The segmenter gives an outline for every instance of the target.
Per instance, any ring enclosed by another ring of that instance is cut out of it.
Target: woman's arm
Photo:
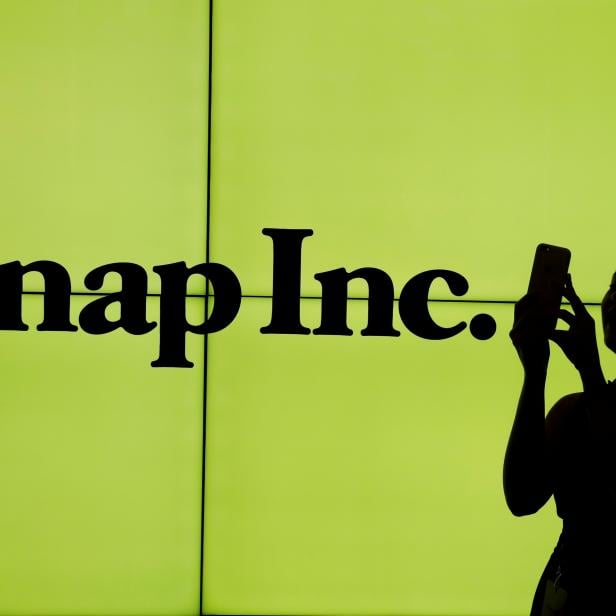
[[[553,491],[553,484],[550,477],[545,424],[545,405],[544,398],[546,374],[526,372],[513,424],[506,451],[503,472],[503,484],[506,502],[512,513],[517,516],[529,515],[539,510],[549,499]]]
[[[546,503],[553,491],[548,465],[545,423],[545,386],[549,357],[548,320],[540,308],[536,299],[531,296],[525,296],[515,305],[514,322],[510,335],[524,369],[524,379],[514,421],[506,450],[503,471],[503,484],[506,502],[513,514],[517,516],[528,515],[536,512]]]
[[[555,488],[549,453],[558,440],[562,424],[571,410],[581,403],[581,394],[573,394],[560,399],[550,412],[546,426],[544,397],[549,353],[548,337],[557,343],[580,373],[587,402],[594,408],[600,399],[605,382],[600,364],[596,341],[594,321],[575,292],[569,275],[562,294],[570,301],[574,314],[561,309],[558,316],[570,325],[569,330],[547,332],[545,320],[532,297],[526,296],[516,304],[513,328],[510,335],[524,369],[524,382],[506,452],[503,473],[503,483],[506,501],[513,514],[518,516],[536,513],[549,499]]]

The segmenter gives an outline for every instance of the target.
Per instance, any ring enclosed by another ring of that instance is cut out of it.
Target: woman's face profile
[[[605,345],[611,350],[616,352],[616,272],[612,277],[610,286],[603,299],[601,304],[601,308]]]

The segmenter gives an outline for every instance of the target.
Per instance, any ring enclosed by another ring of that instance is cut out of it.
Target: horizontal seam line
[[[454,303],[475,303],[508,304],[515,304],[518,300],[487,299],[467,298],[463,299],[449,298],[432,298],[427,300],[431,302]],[[118,293],[118,291],[110,291],[106,292],[70,292],[71,296],[99,297],[103,297],[113,293]],[[241,297],[248,299],[272,299],[273,295],[242,294]],[[322,296],[310,296],[300,295],[298,299],[305,300],[321,300]],[[23,291],[21,295],[45,295],[45,291]],[[369,297],[362,297],[350,296],[346,299],[354,301],[368,301]],[[205,299],[205,294],[186,294],[186,298],[196,298]],[[602,302],[583,302],[585,305],[600,306]],[[146,297],[160,297],[162,293],[147,293]],[[398,302],[399,298],[395,296],[394,301]],[[567,301],[562,303],[566,305],[570,305]],[[216,297],[213,293],[209,297]]]

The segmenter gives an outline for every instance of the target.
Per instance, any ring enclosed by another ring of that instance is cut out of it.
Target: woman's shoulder
[[[575,392],[561,397],[551,408],[546,418],[546,428],[548,435],[560,433],[576,419],[580,418],[580,410],[584,408],[584,396],[583,392]]]
[[[550,412],[554,411],[559,412],[568,412],[566,411],[580,406],[583,404],[584,392],[574,392],[566,395],[560,398],[551,408]]]

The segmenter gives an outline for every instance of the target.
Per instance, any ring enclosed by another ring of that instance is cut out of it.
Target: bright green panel
[[[491,340],[480,342],[465,331],[452,339],[437,342],[418,339],[405,330],[399,338],[262,335],[258,328],[268,322],[270,306],[266,299],[244,299],[238,319],[231,327],[209,338],[208,376],[205,571],[205,604],[207,613],[498,615],[527,614],[538,578],[558,538],[559,524],[552,502],[536,516],[516,519],[506,508],[501,483],[502,462],[523,375],[508,335],[512,319],[512,305],[431,304],[436,321],[450,326],[483,310],[495,316],[499,328]],[[568,392],[579,390],[579,378],[560,353],[554,350],[547,399],[549,405]],[[319,301],[303,300],[301,317],[308,328],[319,324]],[[365,323],[365,301],[354,301],[350,307],[350,322],[357,333]],[[607,364],[607,374],[615,375],[616,365],[612,356]]]
[[[42,302],[35,295],[24,299],[24,319],[32,328],[26,332],[0,332],[0,368],[3,378],[0,399],[0,481],[3,490],[0,518],[0,615],[9,616],[37,614],[91,615],[197,614],[199,602],[203,337],[189,336],[187,351],[196,365],[192,370],[156,369],[149,366],[158,352],[158,328],[140,338],[121,331],[95,337],[84,333],[37,332],[34,325],[40,321]],[[196,323],[203,310],[203,300],[191,300],[188,312]],[[73,321],[87,300],[81,296],[72,300]],[[148,316],[155,321],[158,314],[158,300],[149,300]]]
[[[320,294],[313,273],[338,267],[378,266],[388,271],[399,286],[413,273],[433,268],[450,268],[462,273],[471,281],[470,298],[515,299],[526,286],[535,245],[542,241],[571,247],[580,290],[593,301],[616,265],[611,225],[616,197],[613,170],[616,160],[616,84],[610,76],[616,45],[613,33],[616,5],[606,0],[384,0],[377,5],[368,0],[227,0],[216,4],[214,19],[212,256],[237,270],[248,294],[268,294],[271,287],[271,241],[260,234],[262,227],[313,228],[316,236],[306,240],[304,294]]]
[[[0,201],[2,205],[0,261],[48,259],[59,261],[72,273],[75,290],[83,290],[83,275],[97,265],[113,261],[132,261],[146,265],[185,260],[194,264],[205,259],[205,177],[207,148],[208,6],[206,0],[87,0],[1,0],[0,5],[0,88],[2,92],[0,103]],[[158,289],[157,275],[150,280],[152,290]],[[29,289],[40,288],[38,281],[29,281]]]

